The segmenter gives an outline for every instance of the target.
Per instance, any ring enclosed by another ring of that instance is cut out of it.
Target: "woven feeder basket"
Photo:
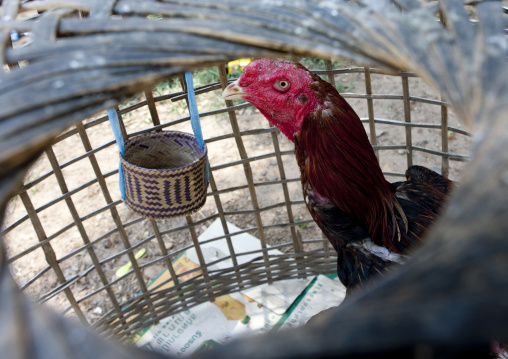
[[[205,203],[207,190],[206,171],[207,146],[201,149],[194,136],[186,133],[175,131],[164,131],[139,135],[128,140],[125,144],[125,153],[121,159],[125,186],[126,203],[133,212],[147,218],[161,219],[192,214],[199,210]]]

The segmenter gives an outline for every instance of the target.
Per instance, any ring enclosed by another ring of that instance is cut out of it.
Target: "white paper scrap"
[[[268,284],[268,283],[243,291],[244,294],[253,300],[271,310],[279,315],[283,315],[286,311],[304,290],[314,277],[311,277],[307,279],[291,279]]]
[[[279,321],[281,317],[254,302],[250,302],[239,293],[233,293],[216,298],[213,303],[209,302],[201,304],[184,312],[162,319],[160,323],[151,327],[137,342],[135,346],[162,353],[168,353],[179,356],[187,356],[199,349],[205,349],[227,342],[233,338],[238,338],[247,334],[258,334],[267,332]]]
[[[286,319],[279,329],[283,329],[292,328],[304,325],[311,317],[320,312],[334,306],[338,306],[343,300],[346,293],[346,289],[338,279],[333,280],[323,275],[318,275],[317,279]]]
[[[205,261],[207,264],[226,257],[230,256],[230,253],[226,238],[206,243],[200,245]],[[240,234],[231,236],[232,245],[236,255],[243,253],[254,251],[262,249],[261,243],[259,239],[247,233]],[[224,235],[224,229],[220,219],[216,219],[198,238],[199,242],[214,238],[219,237]],[[242,255],[237,257],[238,264],[243,264],[257,258],[261,257],[263,253],[256,253],[252,254]],[[213,270],[229,268],[233,266],[233,261],[228,259],[208,267]],[[186,251],[188,258],[194,262],[199,264],[199,260],[195,248],[192,248]],[[227,223],[229,233],[233,234],[242,230],[231,223]],[[283,253],[276,249],[268,250],[269,255],[279,255]]]
[[[227,342],[233,338],[237,338],[248,334],[253,335],[269,332],[275,325],[288,328],[305,324],[309,318],[325,309],[340,304],[345,295],[345,289],[338,280],[332,280],[325,276],[319,275],[313,285],[306,290],[313,277],[306,279],[291,279],[263,285],[243,291],[217,297],[213,302],[207,302],[180,313],[165,318],[131,341],[136,345],[154,351],[181,356],[186,356],[198,351],[204,351]],[[226,238],[207,243],[201,242],[224,235],[221,221],[217,218],[198,238],[201,244],[204,259],[207,264],[230,256]],[[247,233],[237,234],[241,229],[229,223],[227,223],[235,253],[239,254],[258,250],[262,248],[259,239]],[[200,265],[195,248],[191,248],[174,261],[179,273]],[[260,253],[237,256],[238,264],[242,264],[260,257]],[[228,259],[208,267],[212,269],[223,269],[234,266],[232,260]],[[283,254],[279,250],[270,249],[268,254],[275,255]],[[167,270],[155,282],[169,278]],[[292,307],[295,300],[299,300],[298,304]],[[285,313],[291,306],[292,312]]]

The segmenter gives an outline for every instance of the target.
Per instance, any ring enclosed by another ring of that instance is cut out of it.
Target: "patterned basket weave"
[[[121,159],[125,184],[126,203],[132,211],[144,217],[155,219],[167,218],[191,214],[199,210],[205,204],[207,191],[206,170],[207,148],[204,144],[204,151],[200,148],[194,136],[186,133],[175,131],[163,131],[150,133],[137,136],[126,141],[124,155]]]

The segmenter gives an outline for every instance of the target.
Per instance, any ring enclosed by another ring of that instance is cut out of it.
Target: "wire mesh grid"
[[[212,299],[217,296],[273,281],[335,272],[335,254],[312,221],[305,208],[291,142],[279,135],[273,127],[247,103],[222,102],[219,98],[220,90],[227,86],[229,80],[224,65],[204,71],[217,72],[221,81],[203,84],[195,88],[205,140],[209,149],[210,179],[206,205],[199,213],[181,218],[158,221],[133,215],[123,204],[118,189],[118,151],[106,115],[80,122],[59,137],[33,168],[10,205],[10,211],[3,230],[12,270],[22,290],[37,299],[106,333],[125,339],[163,317]],[[386,176],[392,180],[404,176],[404,169],[413,164],[422,164],[440,171],[445,175],[457,179],[462,163],[467,160],[469,134],[460,127],[443,99],[433,94],[411,73],[393,73],[331,61],[321,61],[314,71],[336,85],[361,116]],[[181,76],[145,91],[117,108],[124,139],[154,130],[169,129],[191,132],[184,83]],[[242,228],[240,232],[254,234],[260,241],[262,249],[244,253],[236,253],[227,222]],[[227,257],[206,263],[202,245],[225,239],[229,250]],[[173,261],[188,250],[195,250],[200,266],[180,270]],[[220,222],[225,235],[199,242],[198,236],[215,220]],[[116,277],[115,270],[129,262],[133,265],[125,275]],[[150,284],[165,269],[169,275],[165,281]],[[213,266],[228,259],[233,265],[225,270]],[[242,256],[257,254],[256,259],[244,262]],[[142,258],[135,257],[141,248],[147,251]],[[268,250],[280,249],[283,254],[275,255]]]

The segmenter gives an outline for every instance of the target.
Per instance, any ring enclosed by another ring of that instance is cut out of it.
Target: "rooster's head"
[[[222,98],[227,100],[242,99],[251,103],[276,127],[292,141],[295,133],[300,131],[305,117],[319,106],[321,102],[313,89],[313,84],[319,83],[321,79],[313,74],[300,64],[291,62],[262,59],[251,62],[244,70],[239,79],[229,85],[222,94]]]

